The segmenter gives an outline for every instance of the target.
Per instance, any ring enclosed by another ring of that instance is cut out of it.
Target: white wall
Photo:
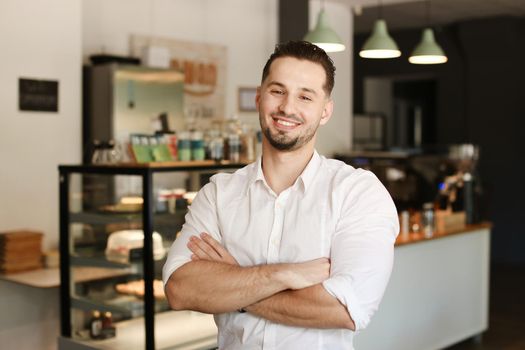
[[[352,70],[353,64],[353,15],[348,4],[325,2],[325,9],[329,22],[331,26],[341,38],[346,46],[346,50],[342,52],[330,54],[336,67],[335,86],[332,95],[334,102],[334,113],[330,121],[320,129],[317,141],[317,148],[320,153],[330,157],[336,152],[346,152],[350,151],[351,143],[351,127],[353,108],[352,82],[353,78]],[[317,20],[318,11],[321,7],[321,1],[310,1],[310,29],[314,26]]]
[[[58,237],[58,176],[57,165],[61,163],[75,163],[80,161],[81,105],[80,4],[80,0],[44,0],[24,4],[15,0],[2,0],[0,7],[0,40],[1,44],[0,85],[0,158],[2,162],[0,188],[0,230],[4,230],[24,227],[43,230],[48,245],[56,245]],[[18,111],[18,81],[20,77],[55,80],[59,81],[59,113],[31,112]]]
[[[44,231],[46,246],[56,246],[58,239],[58,176],[57,165],[61,163],[76,163],[80,161],[81,89],[81,11],[80,0],[45,0],[35,1],[1,0],[0,5],[0,160],[2,164],[0,168],[0,231],[19,228],[32,228]],[[40,290],[14,285],[7,282],[0,282],[1,305],[0,328],[0,347],[24,349],[54,349],[58,332],[58,290]],[[23,112],[18,110],[18,81],[20,77],[54,80],[59,80],[59,113]]]

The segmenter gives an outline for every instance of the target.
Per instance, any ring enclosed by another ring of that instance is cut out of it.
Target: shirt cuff
[[[344,276],[340,275],[340,276],[331,277],[323,282],[322,284],[326,291],[341,302],[347,309],[354,323],[356,332],[364,329],[370,323],[370,316],[363,308],[360,304],[357,295],[353,289],[350,276]]]
[[[169,259],[163,267],[162,272],[162,276],[164,287],[165,287],[169,279],[174,272],[180,267],[190,261],[192,260],[186,257],[180,256],[176,258]]]

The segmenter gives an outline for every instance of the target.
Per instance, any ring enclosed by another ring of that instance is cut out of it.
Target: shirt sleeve
[[[190,237],[205,232],[209,234],[220,242],[221,238],[217,217],[216,202],[216,185],[213,179],[200,190],[194,199],[185,217],[185,222],[180,233],[172,245],[168,253],[167,259],[163,267],[162,275],[164,286],[168,280],[175,270],[191,260],[192,253],[187,246]]]
[[[330,278],[324,281],[323,285],[327,292],[339,300],[347,309],[354,322],[357,331],[364,329],[369,323],[372,316],[377,309],[384,293],[392,270],[394,254],[394,245],[396,237],[399,232],[399,223],[395,206],[388,192],[375,175],[367,171],[359,170],[344,181],[338,192],[341,196],[342,206],[341,214],[331,244],[331,265]]]

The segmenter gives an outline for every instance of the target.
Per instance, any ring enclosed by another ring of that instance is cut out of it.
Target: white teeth
[[[277,122],[277,123],[282,125],[285,126],[293,126],[297,124],[289,122],[282,120],[278,119]]]

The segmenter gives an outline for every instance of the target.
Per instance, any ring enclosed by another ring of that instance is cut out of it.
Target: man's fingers
[[[193,254],[192,256],[194,256],[200,259],[210,260],[210,258],[207,253],[198,246],[198,244],[194,243],[191,241],[189,242],[188,242],[187,246]]]
[[[206,254],[209,258],[210,259],[215,261],[221,258],[221,256],[206,242],[202,240],[195,236],[191,236],[189,244],[188,242],[188,247],[201,258],[204,258],[198,252],[198,250],[200,250]],[[196,246],[195,250],[191,248],[191,244],[192,245]]]
[[[202,239],[208,244],[222,257],[223,257],[228,253],[224,247],[216,240],[210,235],[204,232],[203,231],[200,235],[201,240]]]
[[[203,231],[200,235],[201,239],[203,240],[213,248],[221,258],[221,262],[234,265],[239,265],[235,258],[215,239],[210,235]]]

